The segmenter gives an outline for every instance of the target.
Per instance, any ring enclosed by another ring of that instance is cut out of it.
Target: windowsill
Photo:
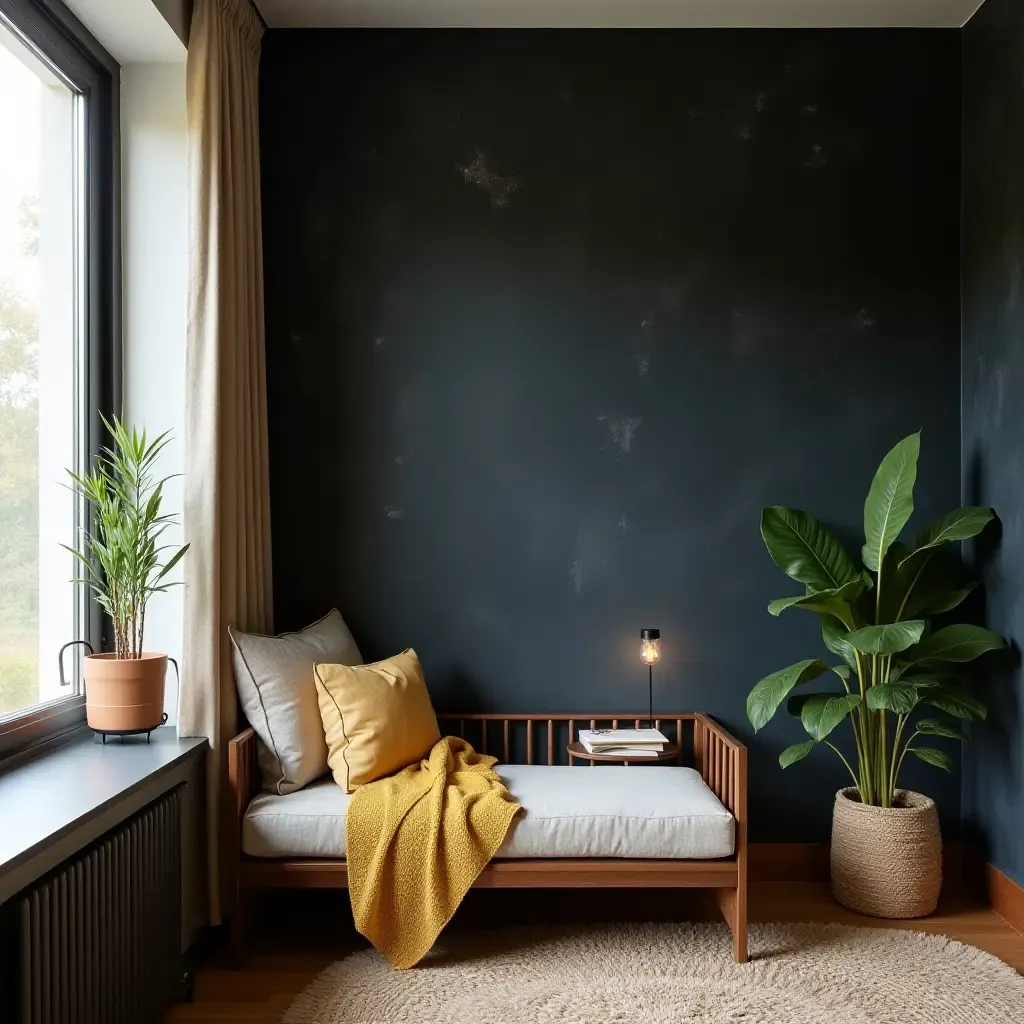
[[[179,739],[173,726],[154,730],[150,744],[143,735],[109,740],[105,745],[89,731],[0,774],[0,904],[167,790],[183,781],[192,760],[204,752],[208,742],[202,738]]]

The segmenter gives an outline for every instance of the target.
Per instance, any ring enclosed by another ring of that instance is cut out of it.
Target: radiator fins
[[[178,787],[145,808],[34,886],[20,900],[18,915],[21,985],[17,1024],[146,1024],[157,1021],[180,991],[182,786]]]

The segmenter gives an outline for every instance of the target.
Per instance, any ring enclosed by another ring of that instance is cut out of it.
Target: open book
[[[599,753],[613,756],[634,757],[655,756],[664,751],[668,740],[658,729],[615,729],[579,730],[579,741],[589,753]]]

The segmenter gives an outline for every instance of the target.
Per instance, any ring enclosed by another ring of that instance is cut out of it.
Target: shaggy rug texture
[[[393,971],[376,951],[358,952],[330,966],[296,999],[283,1018],[283,1024],[888,1024],[1021,1024],[1024,1020],[1024,978],[990,954],[945,938],[904,931],[821,925],[752,925],[750,964],[738,965],[731,960],[731,941],[723,925],[651,924],[551,930],[523,929],[447,934],[415,970]]]

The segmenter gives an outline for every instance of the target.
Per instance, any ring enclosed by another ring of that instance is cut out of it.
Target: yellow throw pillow
[[[328,762],[336,782],[348,793],[367,783],[392,774],[426,757],[441,736],[426,687],[422,666],[414,650],[409,649],[398,655],[378,663],[356,666],[314,663],[314,676],[328,750]]]

